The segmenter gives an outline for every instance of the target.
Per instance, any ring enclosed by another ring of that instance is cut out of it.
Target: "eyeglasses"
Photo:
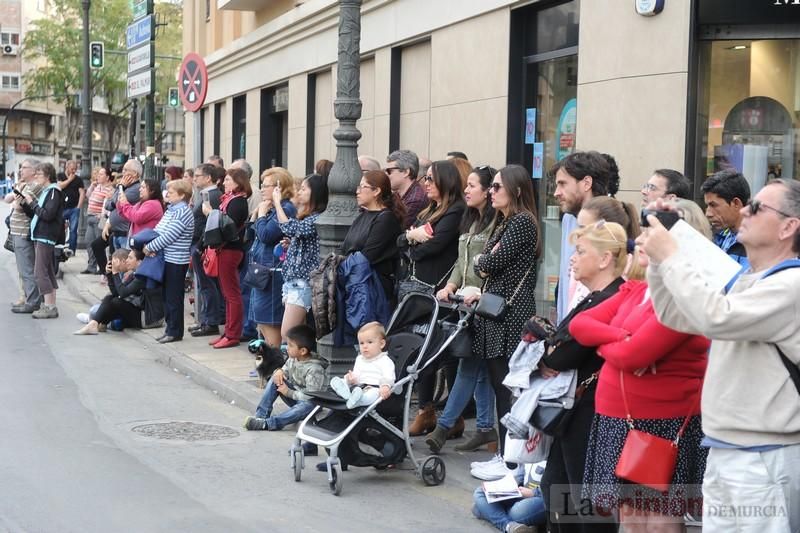
[[[393,171],[398,170],[398,171],[402,170],[401,168],[397,167],[386,167],[384,170],[387,175],[390,175]]]
[[[504,184],[495,182],[490,185],[490,189],[494,192],[498,192],[502,187],[503,189],[503,185]]]
[[[432,182],[434,178],[433,177],[432,175],[428,175],[426,174],[423,178],[424,181],[428,182]]]
[[[651,183],[647,182],[642,185],[641,190],[644,190],[649,192],[653,192],[661,189],[655,185]]]
[[[789,218],[796,218],[795,216],[786,213],[773,207],[767,205],[756,199],[754,199],[749,201],[747,205],[749,208],[750,215],[755,216],[760,210],[765,209],[773,211],[784,217]]]
[[[360,184],[356,186],[356,190],[357,192],[365,188],[368,189],[373,190],[377,189],[377,188],[368,184]]]

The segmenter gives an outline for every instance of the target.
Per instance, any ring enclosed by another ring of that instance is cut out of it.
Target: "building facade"
[[[756,189],[768,176],[797,176],[796,120],[800,109],[800,0],[665,0],[664,10],[653,17],[637,14],[635,0],[435,0],[363,0],[362,13],[360,90],[363,103],[359,152],[382,159],[395,148],[407,148],[435,161],[454,149],[466,153],[474,165],[522,162],[534,175],[546,250],[537,295],[543,313],[551,305],[558,266],[560,222],[546,169],[572,150],[592,149],[615,155],[621,170],[620,199],[639,203],[640,187],[658,167],[681,169],[694,181],[695,191],[709,173],[727,166],[740,167]],[[195,51],[205,58],[210,75],[206,105],[196,114],[187,113],[187,164],[197,164],[215,152],[227,161],[244,156],[258,169],[284,165],[296,176],[309,172],[318,158],[335,159],[333,101],[335,97],[338,11],[337,0],[185,0],[184,5],[184,52]]]

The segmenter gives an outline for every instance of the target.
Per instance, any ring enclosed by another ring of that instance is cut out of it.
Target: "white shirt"
[[[394,362],[388,356],[387,352],[382,352],[373,358],[366,358],[360,353],[356,358],[352,373],[355,378],[358,385],[369,385],[378,387],[384,385],[393,386],[396,374]]]

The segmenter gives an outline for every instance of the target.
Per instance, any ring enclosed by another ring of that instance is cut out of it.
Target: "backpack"
[[[777,344],[773,344],[777,350],[782,362],[786,368],[799,394],[800,394],[800,368],[788,359]],[[762,277],[762,279],[783,270],[800,267],[800,259],[795,258],[785,260],[769,269]],[[727,294],[738,278],[748,267],[744,267],[724,286],[724,293]]]
[[[239,240],[239,229],[231,217],[219,209],[215,209],[210,212],[207,218],[203,240],[204,244],[208,247],[216,248],[228,243]]]

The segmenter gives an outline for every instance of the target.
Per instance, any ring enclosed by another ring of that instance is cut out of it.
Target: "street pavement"
[[[301,483],[294,483],[287,454],[294,432],[245,432],[240,425],[261,394],[248,373],[254,362],[245,347],[212,352],[202,338],[161,346],[152,339],[162,331],[107,333],[91,338],[70,335],[80,325],[73,316],[86,310],[101,289],[96,277],[76,274],[86,266],[83,252],[63,265],[66,277],[58,293],[59,319],[40,321],[7,312],[0,325],[2,375],[0,379],[2,437],[0,446],[0,531],[70,532],[119,531],[307,531],[334,532],[365,528],[375,531],[490,531],[494,529],[470,516],[471,493],[478,482],[469,476],[469,461],[488,459],[488,452],[458,454],[449,442],[442,456],[447,466],[447,479],[441,487],[426,487],[414,475],[407,462],[394,471],[354,468],[344,474],[342,496],[331,496],[325,474],[314,471],[315,458],[308,458]],[[16,300],[18,285],[13,254],[0,249],[0,303]],[[424,456],[425,445],[420,439],[415,449]],[[2,205],[0,215],[5,218],[9,207]]]

